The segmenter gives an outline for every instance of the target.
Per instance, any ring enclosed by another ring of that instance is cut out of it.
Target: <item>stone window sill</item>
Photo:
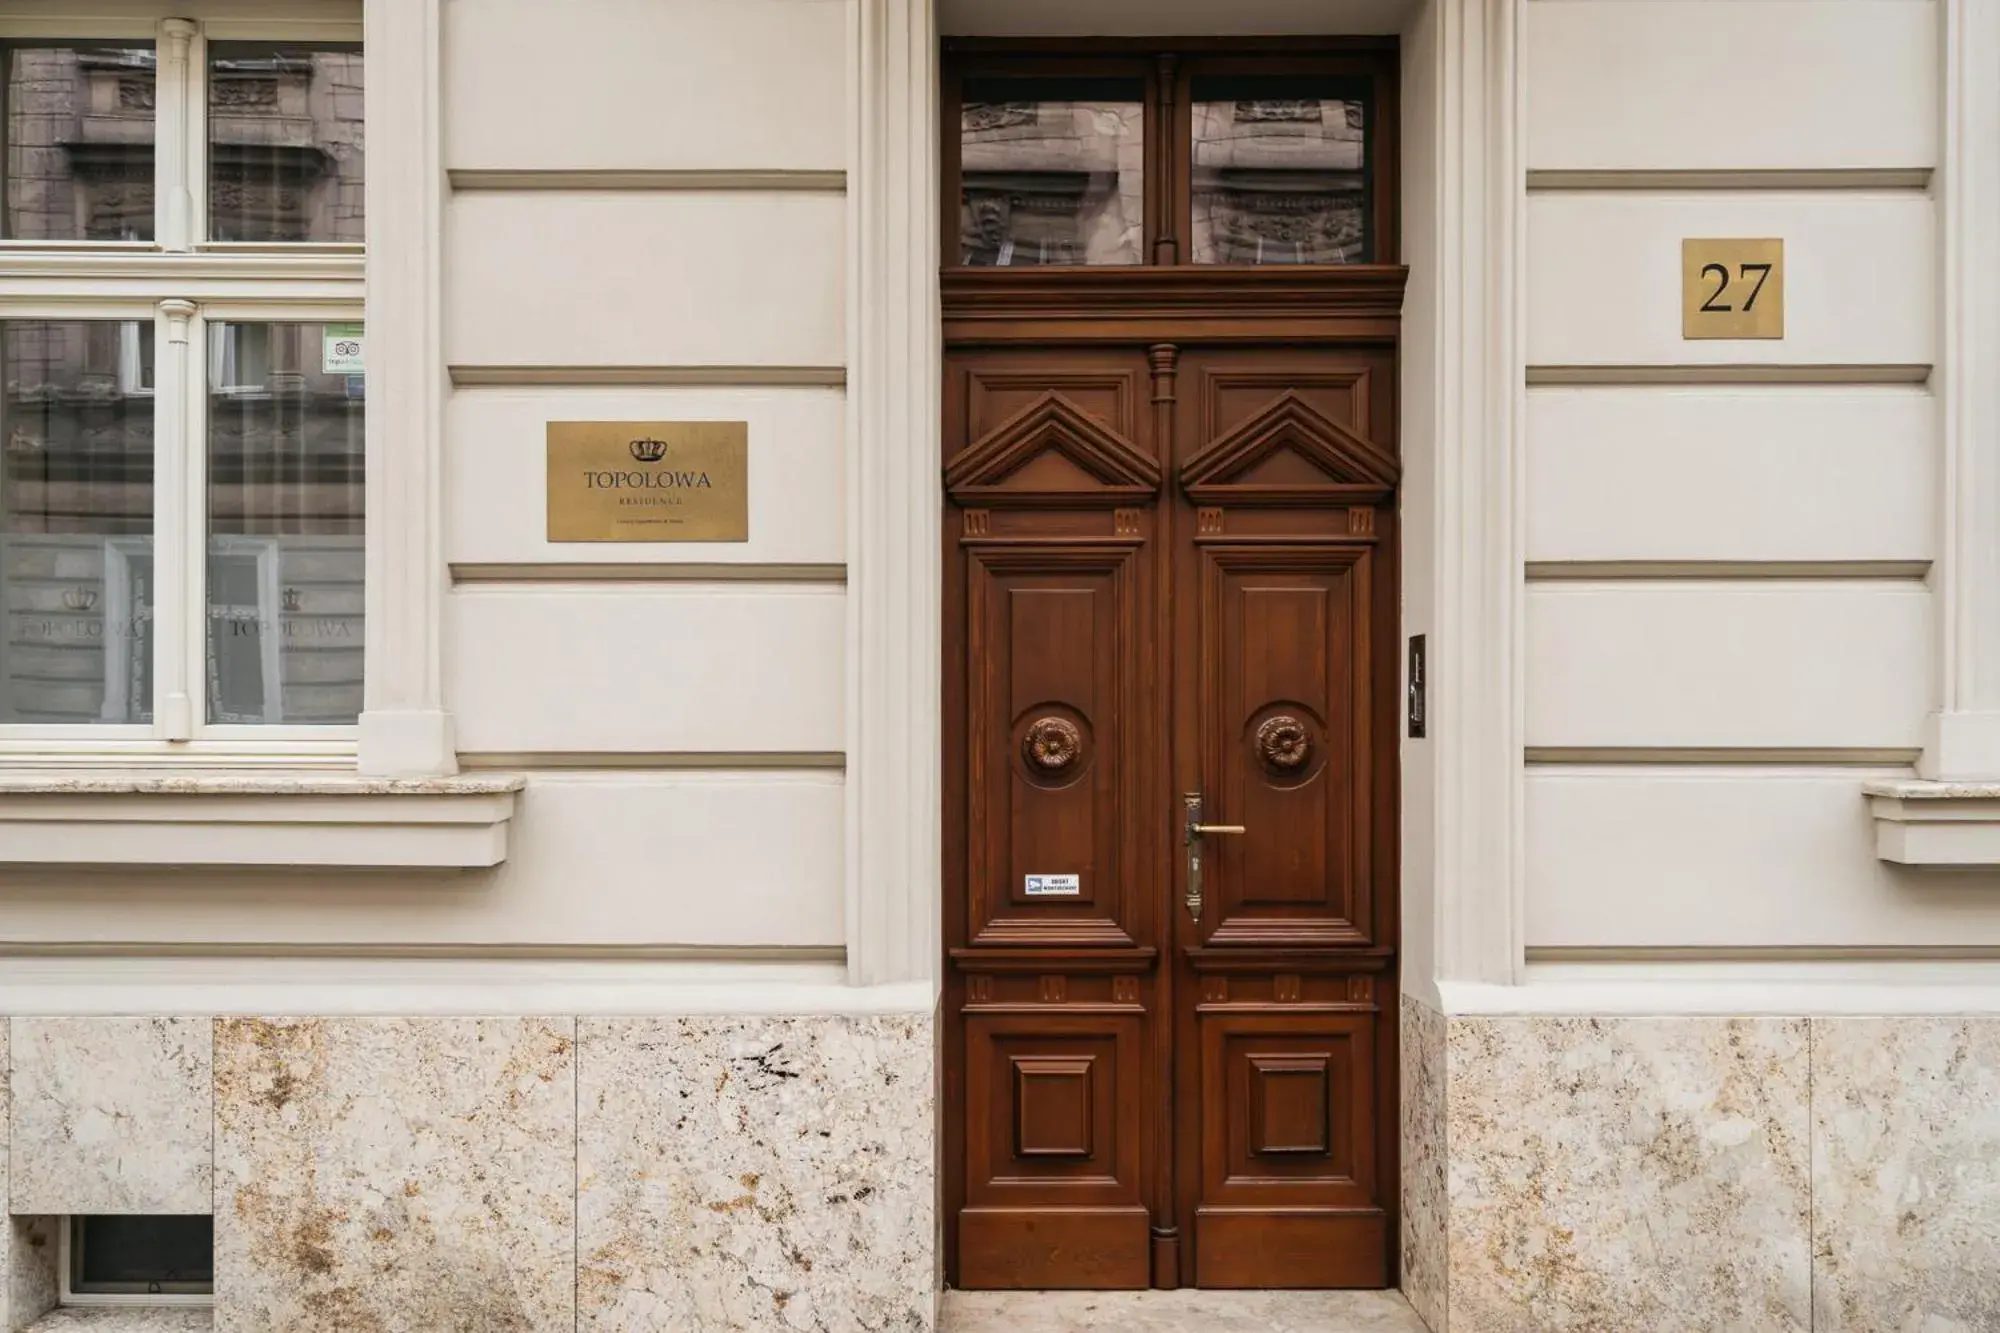
[[[69,1333],[86,1330],[90,1333],[204,1333],[213,1328],[213,1307],[188,1306],[174,1307],[155,1306],[151,1307],[64,1307],[51,1312],[27,1326],[25,1333]]]
[[[373,778],[338,772],[258,771],[0,771],[0,866],[302,866],[352,870],[387,868],[463,869],[496,866],[507,856],[507,831],[524,778],[514,773],[398,779]]]
[[[1868,797],[1875,822],[1877,855],[1881,860],[1914,866],[2000,866],[2000,783],[1937,782],[1908,780],[1864,783],[1863,790]]]

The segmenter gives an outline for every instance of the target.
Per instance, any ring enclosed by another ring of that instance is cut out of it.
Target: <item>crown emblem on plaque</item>
[[[62,594],[62,602],[67,609],[74,612],[84,612],[93,609],[98,600],[98,592],[94,589],[82,586],[67,588]]]
[[[658,439],[648,437],[631,440],[629,447],[631,454],[637,461],[648,463],[658,462],[663,458],[668,448],[667,442]]]
[[[302,594],[300,590],[294,587],[285,587],[281,593],[281,601],[283,610],[287,612],[297,612],[302,606]]]

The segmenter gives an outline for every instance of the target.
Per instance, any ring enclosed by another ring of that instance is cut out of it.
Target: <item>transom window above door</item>
[[[1365,45],[1303,53],[1286,44],[1185,43],[1172,50],[1106,46],[1070,53],[1032,44],[968,43],[947,46],[944,91],[946,264],[967,267],[1075,267],[1161,265],[1344,265],[1394,262],[1394,64],[1391,50]]]

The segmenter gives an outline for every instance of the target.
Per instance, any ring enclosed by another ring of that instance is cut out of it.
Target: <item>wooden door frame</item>
[[[956,258],[959,240],[958,88],[967,74],[1120,74],[1144,80],[1149,111],[1144,158],[1143,267],[967,268],[947,265],[940,271],[941,348],[1156,343],[1242,343],[1388,346],[1400,357],[1400,309],[1408,271],[1400,266],[1399,41],[1395,38],[1184,38],[946,39],[942,44],[938,196],[941,257]],[[1282,75],[1327,74],[1365,78],[1371,86],[1368,174],[1375,263],[1364,265],[1239,267],[1189,264],[1191,124],[1190,81],[1199,74],[1251,72]],[[958,1217],[966,1196],[965,974],[952,961],[953,944],[965,936],[965,729],[948,724],[964,703],[964,612],[941,621],[941,1037],[941,1203],[947,1279],[958,1273]],[[1390,953],[1386,983],[1378,987],[1376,1153],[1391,1238],[1400,1225],[1400,854],[1401,620],[1399,595],[1380,611],[1371,662],[1377,707],[1372,868],[1379,945]],[[1185,1164],[1171,1138],[1153,1149],[1164,1154],[1165,1193],[1184,1229]],[[1383,552],[1386,587],[1401,593],[1401,528],[1392,515]],[[1170,1047],[1177,1020],[1169,987],[1157,1023]],[[1191,1245],[1179,1248],[1179,1275],[1192,1275]],[[1396,1284],[1399,1255],[1391,1244],[1388,1280]],[[957,566],[946,548],[941,573],[949,579]],[[1154,124],[1154,108],[1173,116],[1169,124]],[[948,549],[955,539],[949,521],[941,537]],[[1155,1252],[1155,1286],[1166,1284]]]

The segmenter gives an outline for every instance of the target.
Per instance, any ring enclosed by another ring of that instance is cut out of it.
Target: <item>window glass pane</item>
[[[310,323],[217,323],[209,326],[207,624],[206,633],[207,718],[217,724],[352,724],[361,709],[363,659],[363,461],[364,377],[359,371],[359,326]]]
[[[155,53],[151,46],[0,44],[0,71],[6,76],[5,235],[10,238],[41,240],[151,241],[154,237]]]
[[[208,48],[208,180],[210,237],[219,242],[363,242],[363,59],[359,45],[286,45],[215,43]]]
[[[0,604],[4,604],[4,632],[0,632],[0,723],[145,723],[152,718],[154,427],[152,395],[136,386],[151,383],[152,322],[7,320],[0,322],[0,359],[5,388],[0,407]]]
[[[1304,77],[1218,77],[1195,79],[1192,89],[1193,262],[1215,264],[1334,264],[1370,262],[1373,246],[1367,166],[1366,87],[1351,80]]]
[[[963,86],[961,120],[961,263],[968,265],[1133,264],[1142,262],[1143,230],[1144,84],[1138,79],[969,79]]]
[[[213,1225],[209,1215],[91,1215],[72,1218],[71,1283],[73,1291],[97,1294],[209,1293],[213,1282]]]

